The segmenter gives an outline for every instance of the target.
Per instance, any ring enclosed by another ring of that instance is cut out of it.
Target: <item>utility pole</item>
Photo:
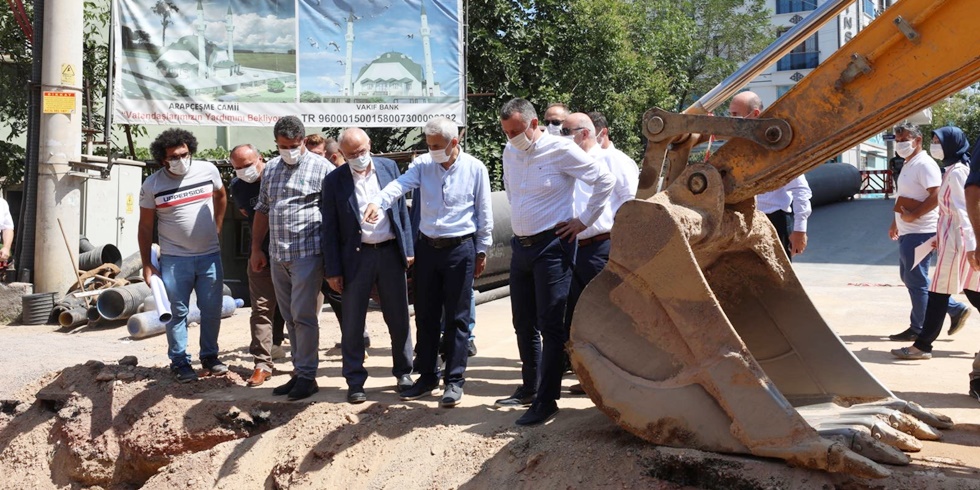
[[[37,207],[37,221],[35,237],[35,265],[34,284],[36,293],[49,292],[66,293],[77,277],[77,247],[79,240],[81,184],[79,178],[68,175],[70,161],[80,161],[83,42],[83,2],[76,0],[44,0],[41,89],[43,102],[40,126]],[[71,252],[66,248],[66,240]]]

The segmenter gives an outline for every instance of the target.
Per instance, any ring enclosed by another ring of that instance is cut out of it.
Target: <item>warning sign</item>
[[[70,64],[62,64],[61,75],[61,85],[71,86],[75,86],[76,82],[76,78],[75,71],[74,67]]]
[[[75,111],[76,105],[76,94],[73,92],[43,92],[43,113],[48,114],[54,114],[58,113],[69,114]]]

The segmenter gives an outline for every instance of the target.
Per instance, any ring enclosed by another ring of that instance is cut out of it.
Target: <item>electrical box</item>
[[[81,213],[80,234],[84,236],[94,245],[113,244],[119,249],[123,259],[138,251],[137,233],[139,218],[139,194],[142,183],[142,167],[119,164],[115,164],[112,168],[108,180],[86,179],[83,184]]]

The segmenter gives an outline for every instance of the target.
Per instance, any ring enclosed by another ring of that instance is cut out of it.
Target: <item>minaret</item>
[[[233,13],[230,2],[228,8],[226,15],[226,22],[227,42],[226,55],[228,60],[233,63],[234,61],[233,38],[233,34],[235,27],[233,23]]]
[[[196,30],[198,34],[198,78],[205,78],[207,73],[208,68],[206,62],[205,37],[204,38],[206,27],[204,17],[204,8],[201,0],[198,0],[197,7],[197,17],[195,21]]]
[[[427,17],[424,5],[424,0],[421,1],[421,26],[420,33],[422,37],[424,53],[425,73],[425,84],[424,91],[425,95],[430,96],[436,95],[434,88],[435,86],[435,74],[433,68],[429,37],[430,31],[427,21]]]
[[[348,96],[352,95],[352,83],[353,45],[355,37],[353,24],[354,20],[353,11],[348,18],[347,23],[346,46],[345,79],[343,95]]]

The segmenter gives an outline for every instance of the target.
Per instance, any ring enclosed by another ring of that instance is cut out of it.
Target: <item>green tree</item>
[[[158,0],[151,11],[161,17],[162,35],[161,47],[166,46],[165,40],[167,27],[173,23],[171,17],[173,12],[179,12],[179,10],[172,0]]]
[[[956,94],[950,96],[933,106],[933,119],[931,125],[922,126],[926,147],[931,139],[930,132],[936,128],[950,125],[958,127],[964,131],[972,146],[980,135],[980,83],[974,85]]]

